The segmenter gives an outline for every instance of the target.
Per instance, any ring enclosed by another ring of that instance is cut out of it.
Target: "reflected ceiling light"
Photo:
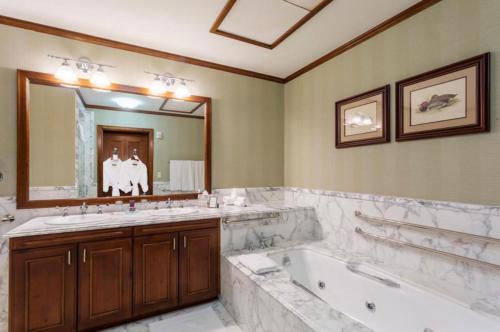
[[[145,73],[149,74],[154,75],[154,78],[150,85],[149,89],[150,95],[162,95],[166,93],[169,89],[169,88],[177,86],[174,93],[175,97],[180,99],[185,98],[190,96],[191,94],[187,86],[186,82],[195,82],[192,80],[181,77],[178,77],[172,74],[168,73],[161,74],[145,71]]]
[[[97,70],[93,73],[90,79],[90,83],[95,86],[101,88],[106,88],[110,86],[111,84],[109,80],[104,72],[102,65],[99,65]]]
[[[113,98],[113,101],[121,107],[127,109],[133,109],[142,104],[142,101],[141,101],[137,99],[126,97],[115,97],[117,98]]]
[[[64,61],[58,68],[55,74],[54,75],[55,78],[61,81],[69,83],[74,83],[78,80],[73,70],[69,64],[68,59],[64,59]]]
[[[175,97],[180,98],[185,98],[191,96],[191,94],[188,88],[187,87],[184,79],[182,79],[181,82],[175,91]]]

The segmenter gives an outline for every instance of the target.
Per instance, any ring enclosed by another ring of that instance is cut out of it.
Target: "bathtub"
[[[296,285],[313,294],[333,308],[358,321],[365,326],[377,332],[469,332],[473,331],[488,332],[500,332],[500,321],[478,313],[434,293],[397,279],[393,276],[384,273],[367,265],[350,264],[316,250],[308,248],[296,248],[266,254],[290,274],[292,280]]]

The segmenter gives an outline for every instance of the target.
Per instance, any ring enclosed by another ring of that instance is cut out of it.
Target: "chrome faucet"
[[[259,248],[262,249],[270,247],[273,247],[275,244],[274,239],[276,238],[280,238],[284,240],[284,238],[283,236],[279,234],[275,234],[268,236],[263,236],[265,235],[261,232],[257,237],[259,244]]]
[[[101,205],[97,205],[97,214],[103,214],[103,209]]]
[[[80,207],[81,215],[86,215],[87,213],[88,207],[86,203],[87,202],[83,202],[81,206]]]
[[[167,199],[166,204],[167,208],[172,208],[173,202],[169,197],[168,200]]]

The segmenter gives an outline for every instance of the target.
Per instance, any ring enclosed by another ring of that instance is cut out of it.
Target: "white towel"
[[[176,160],[170,160],[170,190],[175,191],[187,191],[191,192],[193,191],[204,190],[204,161]]]
[[[246,254],[248,255],[243,255],[238,258],[240,262],[246,267],[256,274],[263,274],[279,270],[278,265],[271,259],[266,256],[259,254]]]

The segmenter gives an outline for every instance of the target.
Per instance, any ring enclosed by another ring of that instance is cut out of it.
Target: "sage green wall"
[[[212,159],[212,180],[214,188],[241,186],[283,186],[283,126],[283,85],[276,83],[144,55],[62,38],[7,26],[0,24],[0,40],[2,44],[0,55],[0,170],[4,175],[4,180],[0,184],[0,195],[15,195],[16,173],[16,72],[17,68],[50,73],[54,73],[60,62],[47,58],[47,54],[73,57],[88,56],[94,61],[116,65],[116,69],[108,70],[109,77],[114,82],[137,86],[148,86],[152,78],[143,71],[169,72],[196,80],[190,88],[194,94],[213,98]]]
[[[116,111],[94,110],[95,125],[106,125],[139,128],[151,128],[155,130],[154,149],[154,176],[153,181],[169,181],[169,160],[204,160],[204,123],[203,119],[191,119],[184,117],[178,117],[155,115],[149,115],[138,113],[120,112],[118,116]],[[163,139],[157,139],[155,134],[160,130],[163,134]],[[161,171],[162,177],[158,180],[156,172]]]
[[[500,92],[497,83],[500,72],[498,64],[500,48],[500,0],[444,0],[439,3],[350,50],[285,85],[285,185],[292,186],[451,201],[491,204],[500,204],[500,134],[498,112]],[[391,87],[391,134],[394,141],[394,83],[399,80],[488,51],[492,52],[491,75],[491,133],[469,135],[359,147],[343,149],[334,149],[334,105],[335,101],[390,83]]]
[[[36,85],[30,84],[30,186],[75,186],[75,134],[76,126],[75,121],[76,99],[74,90],[65,88]]]

